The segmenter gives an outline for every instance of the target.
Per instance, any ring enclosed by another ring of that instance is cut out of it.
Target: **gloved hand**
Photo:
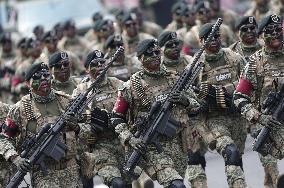
[[[75,132],[79,132],[80,130],[80,128],[78,124],[78,118],[75,117],[74,114],[70,114],[72,113],[68,114],[64,117],[64,121],[67,126],[72,130]]]
[[[29,161],[29,160],[26,159],[19,156],[16,157],[12,159],[12,163],[17,166],[17,168],[22,170],[22,171],[26,172],[30,171],[31,167],[31,165]]]
[[[271,127],[269,128],[279,129],[284,126],[281,122],[278,121],[273,119],[271,115],[269,115],[261,114],[258,120],[258,122],[264,126]]]
[[[109,118],[107,110],[103,109],[101,109],[96,107],[92,110],[91,115],[91,127],[92,131],[96,133],[102,131],[109,126],[108,125]]]
[[[189,104],[189,102],[187,97],[184,92],[178,91],[177,91],[171,94],[171,102],[175,103],[173,104],[177,104],[187,107]]]
[[[129,141],[129,145],[134,149],[138,151],[143,154],[146,152],[146,146],[144,142],[139,138],[137,138],[133,136],[134,137],[131,137]]]

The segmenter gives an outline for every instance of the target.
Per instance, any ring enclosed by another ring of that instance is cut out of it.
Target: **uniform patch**
[[[67,58],[67,53],[65,52],[61,52],[60,55],[61,59],[63,59],[63,60]]]
[[[120,69],[112,70],[112,74],[115,76],[126,74],[128,74],[128,69],[127,68],[124,68]]]
[[[228,80],[232,78],[232,77],[231,73],[223,73],[225,74],[216,75],[215,79],[216,77],[216,81],[219,81],[217,82],[221,81]]]
[[[274,14],[275,15],[271,15],[271,18],[273,22],[278,23],[279,21],[279,20],[278,16]]]
[[[254,19],[252,18],[254,17],[249,17],[249,23],[252,24]]]
[[[107,94],[103,95],[96,97],[96,101],[99,102],[110,98],[113,96],[110,94]]]
[[[272,78],[273,77],[284,77],[284,72],[283,72],[276,70],[275,71],[271,71]]]
[[[166,93],[168,94],[163,94],[156,96],[155,97],[155,101],[161,101],[161,102],[165,101],[165,100],[168,96],[170,94]]]

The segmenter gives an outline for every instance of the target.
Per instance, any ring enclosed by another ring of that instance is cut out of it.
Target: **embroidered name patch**
[[[216,76],[216,81],[219,81],[217,82],[221,81],[231,79],[232,76],[231,73],[226,73],[222,74]]]

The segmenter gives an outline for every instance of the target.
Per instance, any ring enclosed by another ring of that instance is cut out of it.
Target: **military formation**
[[[247,188],[242,157],[244,153],[246,139],[248,135],[255,139],[253,149],[257,151],[265,173],[263,184],[265,188],[279,188],[277,160],[284,158],[284,72],[283,24],[284,0],[254,0],[250,9],[242,15],[221,8],[220,0],[203,0],[190,3],[186,1],[177,1],[171,8],[172,20],[164,29],[156,23],[144,20],[142,9],[114,10],[114,20],[106,18],[99,11],[92,15],[93,26],[84,36],[78,35],[75,22],[71,19],[57,24],[48,32],[40,24],[33,29],[34,37],[24,37],[15,42],[10,32],[3,31],[0,36],[0,188],[11,185],[18,173],[30,173],[31,186],[35,188],[93,188],[93,177],[98,176],[106,186],[114,188],[153,188],[155,180],[165,188],[185,188],[185,180],[193,188],[208,188],[207,182],[205,154],[209,151],[216,150],[225,163],[224,170],[229,188]],[[45,137],[49,134],[58,119],[62,119],[64,126],[57,137],[58,142],[54,146],[60,145],[63,155],[46,151],[43,161],[37,163],[32,160],[32,156],[46,141]],[[84,100],[88,101],[81,113],[66,113],[66,109],[77,100],[79,96],[91,88],[93,93],[88,93]],[[187,72],[191,74],[182,90],[172,89]],[[167,116],[167,120],[155,125],[159,117]],[[216,24],[217,18],[222,18],[222,25]],[[23,184],[29,184],[26,180],[21,179]],[[33,143],[37,135],[42,136]],[[133,169],[126,168],[130,163]]]

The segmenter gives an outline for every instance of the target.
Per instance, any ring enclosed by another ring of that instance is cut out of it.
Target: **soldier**
[[[263,151],[260,153],[265,156],[269,154],[279,159],[283,159],[283,128],[281,128],[282,124],[271,118],[271,115],[267,115],[260,112],[258,109],[261,109],[263,101],[265,100],[269,92],[278,90],[283,83],[283,61],[284,57],[283,48],[283,37],[282,22],[279,16],[275,15],[272,15],[265,17],[260,21],[259,28],[259,32],[263,36],[265,44],[262,49],[256,52],[251,56],[247,65],[246,65],[241,77],[239,84],[235,92],[235,96],[234,104],[240,109],[243,116],[255,125],[256,133],[257,136],[257,130],[263,126],[267,126],[271,128],[270,138],[271,142],[269,141],[268,145],[264,144]],[[277,181],[278,171],[277,166],[270,161],[270,164],[265,165],[266,171],[268,171],[271,179],[266,184],[275,186]],[[252,104],[256,102],[256,105]]]
[[[217,18],[222,18],[224,23],[229,26],[231,30],[235,30],[235,25],[238,18],[238,15],[233,11],[229,9],[223,9],[221,8],[221,4],[220,0],[209,0],[210,6],[210,11],[211,21],[219,19]]]
[[[73,91],[76,87],[79,82],[79,79],[76,80],[74,77],[71,77],[71,64],[69,60],[69,57],[67,53],[62,51],[58,51],[51,55],[48,62],[49,70],[52,75],[53,75],[52,86],[55,90],[62,91],[67,94],[72,95]]]
[[[97,50],[104,51],[104,45],[109,36],[113,35],[115,31],[113,21],[112,21],[109,19],[105,19],[98,21],[94,26],[94,28],[93,28],[96,34],[97,38],[97,40],[90,43],[88,48],[88,52],[90,49],[90,51]]]
[[[182,10],[184,6],[186,6],[188,5],[183,2],[178,2],[174,4],[171,9],[172,17],[172,21],[166,28],[166,30],[173,31],[177,31],[177,30],[182,28],[183,26],[183,22],[181,14],[182,14]]]
[[[108,72],[108,76],[117,78],[124,81],[128,81],[132,74],[133,74],[141,69],[141,66],[139,60],[135,57],[130,56],[126,56],[124,53],[123,55],[119,56],[112,66],[109,70]],[[111,57],[120,46],[124,46],[123,41],[121,35],[116,34],[111,36],[110,36],[107,40],[105,44],[105,48],[107,52],[107,57]]]
[[[164,100],[167,96],[169,91],[176,80],[177,79],[176,74],[167,71],[160,65],[161,61],[161,56],[160,49],[155,39],[147,39],[140,42],[137,47],[137,58],[141,61],[143,69],[132,76],[129,81],[119,88],[117,100],[113,112],[112,122],[115,127],[115,130],[118,134],[122,144],[126,147],[127,154],[133,149],[137,150],[144,155],[143,159],[139,165],[153,180],[157,180],[163,187],[185,188],[183,181],[184,174],[186,167],[186,152],[182,150],[182,142],[181,133],[185,126],[188,120],[187,113],[193,108],[198,108],[199,104],[192,98],[187,97],[188,95],[183,92],[177,92],[172,95],[172,101],[177,105],[173,110],[172,114],[174,118],[178,120],[181,124],[177,128],[178,135],[174,136],[172,139],[162,135],[159,139],[164,151],[159,153],[153,145],[148,145],[147,151],[145,151],[145,146],[141,139],[134,136],[134,132],[137,127],[133,127],[133,123],[139,118],[143,118],[147,114],[152,102]],[[125,118],[127,113],[128,120],[130,125],[128,127]],[[143,129],[143,126],[139,128]]]
[[[126,188],[126,183],[122,177],[122,173],[124,154],[124,150],[115,134],[114,129],[109,124],[108,113],[110,113],[115,102],[117,89],[123,82],[113,77],[105,76],[98,85],[99,90],[95,98],[89,106],[92,109],[102,108],[105,110],[100,112],[100,115],[90,120],[93,128],[94,135],[93,138],[94,142],[89,144],[91,152],[85,152],[82,156],[81,160],[82,164],[82,173],[89,178],[91,178],[96,175],[101,177],[106,185],[116,188]],[[87,55],[85,65],[88,75],[74,91],[73,95],[75,96],[84,91],[90,86],[97,77],[101,71],[105,68],[107,60],[104,58],[104,54],[100,50],[95,50]]]
[[[52,31],[54,31],[57,39],[59,42],[63,37],[63,24],[64,23],[61,22],[57,23],[53,26]]]
[[[78,171],[79,169],[75,159],[76,153],[76,135],[80,132],[80,127],[78,126],[76,117],[68,115],[65,120],[66,126],[62,134],[61,138],[67,147],[67,151],[65,157],[59,161],[48,158],[44,161],[49,172],[47,177],[44,175],[39,166],[28,167],[30,166],[27,160],[20,157],[18,147],[19,149],[24,140],[28,139],[36,133],[47,123],[54,123],[55,121],[65,109],[69,103],[71,98],[62,92],[55,91],[51,87],[51,74],[49,73],[47,65],[41,62],[37,62],[29,67],[25,76],[26,82],[31,91],[31,93],[25,96],[17,103],[13,107],[9,112],[5,125],[2,129],[6,139],[0,139],[1,143],[6,141],[10,148],[4,152],[10,155],[5,158],[26,172],[31,167],[31,181],[33,187],[55,187],[59,188],[68,187],[82,187],[79,177]],[[17,141],[15,145],[11,142],[16,138]]]
[[[29,66],[33,64],[35,62],[39,60],[40,60],[41,48],[39,43],[36,39],[32,38],[28,38],[26,41],[25,47],[26,47],[28,59],[27,59],[20,64],[16,69],[15,75],[13,78],[13,82],[14,82],[12,90],[18,94],[20,96],[26,95],[28,93],[28,89],[25,83],[25,74]]]
[[[230,47],[232,50],[238,53],[243,56],[244,56],[248,61],[250,56],[260,49],[261,47],[257,39],[257,24],[255,18],[251,16],[244,16],[238,21],[236,26],[239,31],[240,41],[237,42]],[[274,187],[276,186],[275,182],[271,181],[277,177],[278,177],[278,175],[277,160],[270,155],[268,155],[264,157],[263,156],[259,154],[260,160],[264,168],[265,173],[264,184],[265,187]],[[248,132],[253,136],[254,130],[254,125],[251,129],[250,124],[249,122],[247,125]],[[258,107],[257,101],[254,101],[257,108],[257,105]],[[240,68],[243,69],[244,67]]]
[[[236,24],[236,30],[238,30],[238,33],[239,41],[236,42],[229,47],[229,48],[238,53],[244,57],[248,60],[249,56],[261,48],[260,42],[258,41],[257,30],[258,25],[257,24],[256,19],[252,16],[244,16],[238,20]]]
[[[199,135],[196,124],[200,123],[196,117],[192,117],[189,123],[193,126],[187,126],[184,131],[187,136],[185,136],[183,142],[186,143],[186,148],[183,149],[188,151],[188,164],[186,172],[188,178],[189,176],[188,182],[190,182],[192,187],[207,187],[207,180],[205,172],[205,166],[206,164],[204,154],[207,149],[202,141],[200,137],[193,135]],[[176,75],[180,75],[187,65],[193,60],[191,56],[181,54],[181,50],[182,42],[177,37],[177,33],[169,31],[164,31],[158,38],[159,45],[162,49],[163,53],[162,59],[162,63],[168,70],[176,73]]]
[[[9,144],[7,145],[6,146],[5,142],[0,142],[0,188],[4,188],[5,185],[8,184],[9,181],[11,177],[16,171],[16,167],[5,160],[8,158],[9,158],[10,153],[5,151],[9,150]],[[0,120],[1,124],[0,129],[0,139],[4,139],[5,137],[3,133],[2,132],[2,124],[4,123],[7,116],[8,112],[11,107],[12,106],[1,102],[0,103],[0,108],[1,110],[0,115],[1,113]]]
[[[12,41],[11,36],[9,33],[3,33],[0,37],[0,46],[1,44],[0,51],[0,85],[1,91],[0,95],[1,101],[5,102],[6,103],[12,103],[11,92],[11,80],[13,75],[15,71],[13,65],[13,59],[14,61],[16,55],[15,50],[14,50]]]
[[[84,36],[85,38],[88,42],[92,42],[97,40],[97,37],[95,32],[92,27]],[[103,19],[103,15],[99,12],[95,12],[92,16],[93,27],[94,26],[94,24],[95,26],[98,21]]]
[[[42,25],[38,25],[34,27],[33,32],[34,35],[37,40],[41,41],[42,37],[44,33],[44,27]]]
[[[137,23],[137,19],[135,14],[131,13],[126,13],[128,14],[125,14],[122,20],[122,26],[123,30],[122,35],[126,55],[131,55],[136,52],[135,51],[136,47],[140,40],[141,41],[147,39],[153,38],[154,37],[150,35],[145,33],[140,33],[138,29]]]
[[[271,8],[270,0],[254,0],[250,9],[246,11],[244,15],[247,16],[253,16],[255,17],[257,21],[259,21],[264,17],[269,15],[273,12],[271,12]]]
[[[190,30],[196,23],[196,16],[195,11],[193,6],[189,5],[188,6],[184,6],[182,9],[182,13],[181,14],[183,23],[183,27],[180,29],[176,31],[176,32],[178,36],[181,40],[184,40],[185,34],[190,31]],[[188,54],[187,52],[186,54]]]
[[[218,153],[223,156],[225,163],[225,171],[229,187],[246,187],[246,185],[242,163],[242,155],[244,151],[246,136],[246,128],[244,120],[239,115],[235,113],[232,103],[232,97],[236,82],[240,73],[240,69],[241,65],[246,63],[245,59],[240,55],[227,48],[221,48],[221,42],[220,33],[217,32],[202,55],[200,61],[205,65],[200,76],[201,83],[200,84],[199,98],[206,101],[208,108],[204,116],[204,124],[213,134],[216,142],[215,147]],[[201,27],[199,34],[200,40],[204,43],[213,27],[213,23],[207,23]],[[212,145],[209,142],[208,145]]]
[[[116,20],[114,24],[115,26],[116,33],[117,33],[121,34],[123,30],[122,21],[123,18],[126,13],[123,9],[118,9],[120,8],[116,9],[116,8],[112,11],[115,17],[115,21]]]
[[[57,37],[56,39],[55,32],[53,31],[49,31],[44,34],[42,39],[44,46],[44,48],[41,55],[41,59],[45,62],[46,62],[47,64],[48,60],[53,53],[60,51],[57,46],[58,42]],[[84,73],[84,69],[81,60],[75,54],[70,51],[64,51],[68,54],[71,65],[72,74],[75,75],[80,75]]]
[[[210,11],[209,3],[206,1],[199,1],[195,6],[197,20],[196,21],[196,25],[192,27],[190,31],[185,35],[184,40],[185,43],[183,48],[187,48],[182,51],[188,51],[190,56],[191,55],[195,55],[194,54],[201,46],[198,35],[200,27],[204,24],[208,23],[210,20],[210,14],[207,13]],[[234,42],[234,35],[232,31],[227,25],[223,24],[222,24],[220,28],[222,46],[224,47],[228,47],[230,45]]]
[[[156,23],[144,20],[143,13],[141,9],[137,7],[130,9],[130,13],[134,13],[136,15],[137,19],[137,21],[139,32],[142,32],[147,33],[155,37],[158,37],[161,32],[162,32],[162,28],[158,25]]]
[[[58,42],[58,48],[61,50],[66,51],[70,51],[75,54],[81,59],[83,59],[84,55],[84,51],[87,50],[88,46],[88,42],[83,38],[77,35],[76,32],[76,26],[74,21],[72,20],[68,20],[64,23],[63,28],[64,37]]]

